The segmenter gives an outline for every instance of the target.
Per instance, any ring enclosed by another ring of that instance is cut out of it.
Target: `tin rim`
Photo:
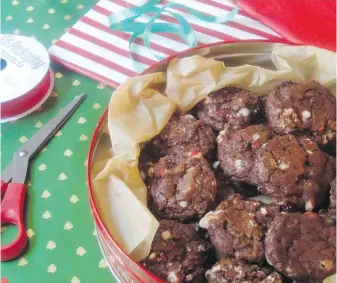
[[[92,159],[93,159],[96,147],[96,141],[99,136],[101,127],[104,125],[107,115],[108,111],[108,107],[107,107],[100,118],[98,123],[94,131],[90,142],[88,154],[87,178],[88,188],[89,202],[92,212],[96,226],[106,235],[110,241],[114,243],[116,247],[123,256],[123,257],[127,259],[129,263],[133,265],[133,267],[142,271],[150,277],[155,280],[159,283],[163,283],[164,281],[160,279],[148,270],[142,266],[131,259],[129,255],[125,253],[118,243],[114,239],[101,218],[95,202],[93,192],[91,179]],[[240,43],[276,43],[292,45],[301,45],[299,44],[290,42],[281,38],[278,40],[241,40],[221,42],[198,46],[194,48],[188,49],[170,56],[158,62],[147,69],[139,75],[150,73],[154,69],[161,65],[165,64],[177,57],[186,55],[191,52],[204,48],[227,44]],[[130,273],[134,275],[134,273],[129,268],[125,266],[125,267]],[[144,282],[142,279],[140,282]]]

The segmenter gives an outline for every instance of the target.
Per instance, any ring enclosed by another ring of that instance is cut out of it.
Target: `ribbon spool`
[[[54,85],[54,78],[52,70],[49,67],[50,61],[48,53],[42,44],[31,38],[23,36],[19,36],[7,34],[0,35],[0,88],[1,92],[0,97],[0,104],[1,108],[0,121],[2,123],[19,119],[31,113],[40,107],[44,103],[51,93]]]

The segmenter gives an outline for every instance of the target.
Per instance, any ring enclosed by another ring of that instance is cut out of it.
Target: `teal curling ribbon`
[[[190,14],[204,22],[215,23],[221,24],[232,20],[236,15],[238,11],[238,7],[234,7],[231,12],[230,12],[225,15],[216,16],[206,15],[195,10],[178,3],[171,2],[164,5],[160,8],[156,6],[162,0],[150,0],[138,7],[127,8],[117,13],[114,13],[109,16],[109,20],[110,28],[125,32],[130,32],[131,36],[129,42],[130,59],[135,70],[139,73],[145,69],[133,58],[133,44],[137,38],[142,38],[145,46],[157,60],[162,60],[163,57],[156,55],[152,50],[150,46],[150,38],[152,33],[173,33],[181,37],[190,48],[197,46],[196,37],[190,24],[186,21],[184,17],[180,15],[167,10],[167,8],[178,8],[183,9]],[[165,23],[155,23],[160,14],[164,12],[172,16],[177,22],[177,24]],[[147,23],[134,22],[137,18],[145,14],[151,14],[153,15]]]

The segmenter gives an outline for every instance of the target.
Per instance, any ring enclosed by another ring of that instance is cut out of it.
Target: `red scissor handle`
[[[9,183],[7,187],[5,195],[1,203],[1,224],[14,224],[18,230],[18,234],[15,240],[10,243],[6,245],[1,245],[1,261],[7,261],[12,259],[16,257],[21,254],[25,247],[27,243],[27,235],[23,220],[24,202],[26,192],[26,188],[25,184],[15,183]]]
[[[1,196],[4,194],[7,188],[7,183],[2,180],[1,181]]]

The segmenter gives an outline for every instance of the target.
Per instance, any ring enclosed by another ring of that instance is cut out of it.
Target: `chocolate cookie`
[[[206,267],[207,258],[211,252],[211,247],[210,243],[203,239],[201,235],[194,229],[194,225],[190,224],[184,224],[177,222],[168,220],[160,221],[160,225],[155,235],[151,248],[150,254],[142,263],[146,268],[167,282],[173,283],[190,282],[204,282],[204,275]]]
[[[209,283],[267,283],[282,283],[282,276],[269,267],[261,267],[257,265],[253,264],[247,264],[230,258],[226,258],[221,260],[214,265],[211,269],[206,272],[206,277]]]
[[[215,146],[215,137],[211,128],[202,121],[195,118],[191,115],[185,114],[187,115],[173,115],[168,123],[158,136],[153,139],[151,143],[153,151],[158,153],[159,156],[171,155],[186,156],[200,152],[205,158],[209,160],[213,157]]]
[[[279,214],[271,224],[265,239],[266,258],[269,264],[273,266],[278,271],[294,280],[305,282],[321,282],[327,277],[335,273],[336,269],[336,228],[335,223],[312,212],[302,214],[297,213],[289,214]]]
[[[265,259],[264,252],[264,244],[263,246],[264,234],[268,228],[268,223],[280,210],[274,206],[268,206],[259,201],[253,200],[246,200],[238,195],[234,195],[219,205],[216,210],[208,213],[201,219],[199,223],[200,227],[207,229],[211,241],[220,257],[234,257],[238,260],[244,260],[252,262],[261,262]]]
[[[206,213],[213,206],[217,192],[217,186],[214,174],[207,161],[200,156],[189,157],[181,161],[180,157],[176,160],[175,156],[163,157],[155,164],[151,170],[153,175],[150,187],[150,192],[153,201],[155,213],[164,218],[169,219],[186,220],[200,217]]]
[[[254,95],[248,90],[236,87],[227,86],[216,91],[211,92],[208,96],[196,105],[196,114],[198,118],[204,121],[216,131],[221,131],[228,124],[235,129],[244,127],[250,124],[250,123],[258,114],[260,106],[260,101],[258,97]]]
[[[226,176],[228,176],[232,181],[250,183],[250,174],[255,163],[256,153],[266,142],[272,138],[272,133],[270,129],[267,125],[259,124],[261,125],[252,125],[247,127],[247,128],[235,131],[231,131],[225,130],[220,133],[217,138],[218,148],[218,157],[222,169]]]
[[[288,134],[290,133],[308,131],[315,136],[316,142],[320,145],[325,146],[336,141],[336,99],[332,93],[326,87],[315,81],[309,81],[298,83],[289,81],[281,83],[268,94],[266,105],[266,112],[268,121],[273,130],[280,134]]]
[[[311,211],[321,206],[328,199],[329,184],[335,176],[335,162],[333,158],[321,151],[316,143],[310,139],[304,136],[298,137],[291,135],[276,136],[265,144],[258,152],[254,168],[252,174],[252,182],[257,184],[260,191],[264,194],[273,198],[274,201],[281,205],[288,204],[303,208],[307,211]]]

